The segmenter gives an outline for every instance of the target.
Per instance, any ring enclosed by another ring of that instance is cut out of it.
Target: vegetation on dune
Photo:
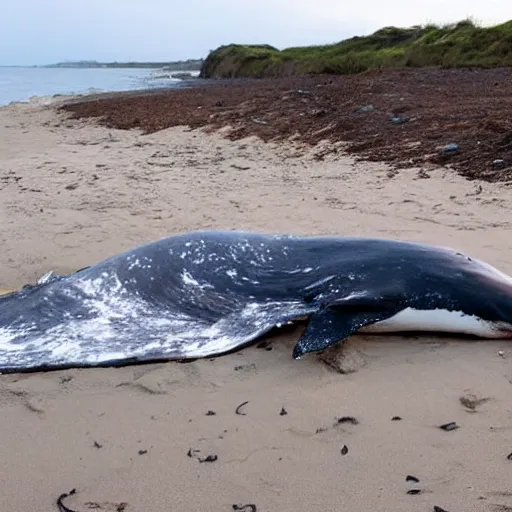
[[[492,68],[512,66],[512,20],[492,27],[480,27],[470,20],[464,20],[455,24],[440,26],[435,25],[417,26],[407,28],[385,27],[368,36],[355,37],[330,45],[287,48],[281,51],[269,45],[247,45],[233,44],[222,46],[210,52],[203,64],[200,76],[204,78],[217,78],[287,76],[297,74],[351,74],[373,69],[393,67],[439,67],[443,68],[470,67]]]

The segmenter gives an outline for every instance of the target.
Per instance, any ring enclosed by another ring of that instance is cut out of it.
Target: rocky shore
[[[186,89],[112,95],[76,100],[61,107],[78,118],[98,117],[100,123],[107,127],[125,129],[138,128],[145,133],[152,133],[172,126],[187,125],[192,128],[207,127],[214,129],[230,126],[225,135],[234,141],[253,134],[267,141],[278,141],[292,138],[311,146],[323,141],[323,149],[317,153],[319,159],[330,152],[339,151],[341,141],[343,150],[363,160],[386,162],[396,169],[414,166],[427,170],[433,167],[448,166],[467,178],[495,182],[508,182],[512,180],[512,129],[510,85],[512,81],[512,69],[475,70],[460,69],[456,70],[386,70],[350,76],[327,76],[211,81]]]

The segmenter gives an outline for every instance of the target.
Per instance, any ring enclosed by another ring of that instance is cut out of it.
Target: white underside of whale
[[[506,338],[512,338],[512,324],[504,322],[494,322],[485,320],[473,315],[466,314],[460,311],[451,311],[443,309],[421,310],[406,308],[395,315],[385,320],[377,322],[359,329],[358,333],[383,333],[417,331],[454,333],[473,335],[478,337],[495,339]]]

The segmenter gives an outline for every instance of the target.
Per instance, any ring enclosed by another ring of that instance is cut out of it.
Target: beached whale
[[[107,366],[157,360],[176,360],[217,356],[249,344],[275,327],[300,318],[308,318],[308,326],[292,351],[294,357],[325,349],[358,332],[438,331],[473,335],[482,338],[512,338],[512,279],[490,265],[451,249],[408,242],[380,239],[333,237],[308,237],[227,231],[200,231],[172,236],[119,254],[70,275],[48,275],[37,284],[0,297],[0,372],[72,367]]]

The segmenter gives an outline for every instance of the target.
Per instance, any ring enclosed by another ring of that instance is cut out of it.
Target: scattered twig
[[[246,413],[242,412],[241,411],[242,408],[250,402],[248,401],[246,401],[242,403],[236,408],[235,413],[238,415],[246,415]]]
[[[67,497],[76,494],[76,489],[74,488],[68,493],[64,493],[59,496],[56,503],[58,508],[59,512],[76,512],[63,504],[63,500]]]
[[[337,419],[337,424],[342,424],[349,423],[353,425],[355,425],[359,423],[359,422],[356,418],[349,416],[344,416]]]
[[[199,453],[200,450],[197,450],[190,448],[188,452],[187,451],[187,456],[191,458],[195,456],[196,453]]]

